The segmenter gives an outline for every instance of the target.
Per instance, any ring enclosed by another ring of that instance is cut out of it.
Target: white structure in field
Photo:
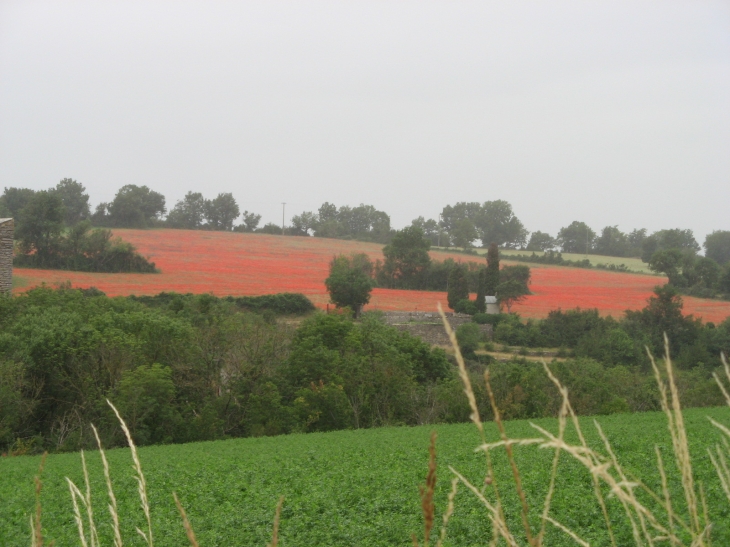
[[[14,230],[14,223],[12,218],[0,218],[0,293],[10,293],[12,289],[12,270],[13,252]]]
[[[499,305],[496,296],[485,296],[486,308],[486,314],[496,314],[500,313]]]

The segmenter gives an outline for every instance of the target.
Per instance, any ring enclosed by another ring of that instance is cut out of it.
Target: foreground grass
[[[438,477],[435,498],[437,515],[445,510],[452,466],[475,484],[483,484],[485,473],[484,453],[473,450],[481,441],[473,424],[347,431],[140,448],[140,458],[147,480],[156,546],[188,544],[171,492],[177,492],[202,546],[225,545],[264,545],[270,540],[274,509],[280,495],[285,496],[280,528],[281,546],[326,545],[411,545],[410,535],[423,527],[418,485],[425,479],[430,431],[437,431]],[[659,493],[661,482],[653,446],[658,445],[664,457],[672,499],[681,507],[683,498],[680,478],[671,456],[672,445],[663,413],[602,416],[600,422],[625,469]],[[720,440],[720,433],[707,421],[707,415],[725,424],[730,423],[730,408],[707,408],[684,411],[695,477],[703,486],[711,519],[715,523],[711,535],[714,545],[730,545],[730,509],[706,451]],[[609,544],[589,473],[573,459],[562,456],[559,465],[551,515],[593,545]],[[33,480],[41,457],[0,458],[0,546],[30,545],[28,519],[35,505]],[[79,454],[49,455],[43,475],[42,507],[44,535],[58,546],[79,545],[66,476],[81,486],[84,481]],[[125,545],[144,545],[134,528],[147,529],[134,482],[129,449],[107,451],[118,503]],[[483,507],[463,487],[457,495],[455,512],[449,524],[446,545],[488,544],[492,533]],[[532,446],[514,448],[529,503],[539,508],[547,490],[553,452]],[[87,453],[96,521],[104,545],[112,545],[103,473],[97,452]],[[503,451],[493,453],[495,480],[504,485],[506,518],[519,527],[519,500],[511,493],[512,474]],[[618,545],[632,544],[631,531],[616,499],[607,500]],[[537,436],[527,421],[505,422],[511,438]],[[603,448],[590,417],[580,419],[590,447]],[[545,545],[576,545],[563,532],[551,527],[546,537]],[[541,419],[533,422],[551,431],[557,430],[557,420]],[[498,440],[495,424],[485,424],[487,439]],[[577,441],[571,431],[565,440]]]

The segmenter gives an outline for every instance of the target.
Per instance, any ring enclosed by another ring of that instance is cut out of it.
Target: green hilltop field
[[[594,268],[600,264],[607,266],[616,266],[625,265],[628,271],[635,273],[641,273],[658,276],[660,275],[650,269],[648,264],[644,262],[638,257],[619,257],[579,253],[570,253],[566,252],[562,254],[563,259],[570,261],[577,261],[588,260]],[[533,251],[509,249],[500,249],[500,254],[505,260],[509,261],[509,256],[522,255],[532,255]],[[486,255],[486,249],[478,248],[473,250],[479,255]],[[444,247],[440,248],[434,247],[434,250],[445,251],[443,252],[453,251],[453,248],[448,248]],[[541,256],[544,252],[534,250],[534,254]]]
[[[426,476],[430,431],[437,431],[438,477],[435,498],[438,525],[447,500],[452,466],[480,488],[484,483],[484,453],[474,451],[480,440],[473,424],[355,430],[148,447],[139,450],[150,493],[155,544],[162,547],[188,544],[171,494],[177,492],[202,546],[235,545],[264,545],[270,540],[275,507],[280,496],[286,497],[281,517],[280,540],[281,546],[344,545],[377,546],[412,545],[411,533],[422,535],[422,519],[418,487]],[[682,513],[684,504],[679,475],[671,455],[671,442],[663,413],[601,416],[599,420],[626,470],[661,495],[661,484],[653,446],[662,449],[675,510]],[[696,481],[702,482],[713,527],[713,545],[730,545],[730,508],[706,451],[721,438],[706,416],[730,425],[730,408],[707,408],[684,411]],[[588,472],[566,455],[561,456],[551,516],[594,545],[609,545]],[[41,459],[37,456],[0,458],[0,546],[30,546],[29,517],[35,508],[33,479]],[[63,477],[68,476],[84,490],[80,455],[72,453],[48,456],[43,477],[42,505],[44,535],[58,547],[79,544],[68,487]],[[147,529],[136,493],[129,449],[118,449],[107,452],[120,510],[124,545],[144,545],[134,528]],[[456,496],[455,511],[448,528],[446,545],[485,545],[492,537],[484,509],[463,485]],[[538,515],[547,486],[552,452],[532,446],[514,448],[529,501]],[[90,471],[94,509],[102,545],[112,545],[105,486],[98,452],[86,453]],[[519,506],[505,454],[500,448],[495,457],[496,481],[501,487],[508,519],[516,529],[520,528]],[[607,501],[618,545],[634,544],[623,511],[614,498]],[[505,423],[510,437],[533,437],[537,434],[525,420]],[[564,533],[548,527],[545,545],[576,545]],[[602,447],[591,418],[580,419],[592,448]],[[557,421],[543,418],[534,422],[554,432]],[[493,423],[486,425],[488,440],[499,439]],[[645,495],[647,505],[656,510],[657,503]]]

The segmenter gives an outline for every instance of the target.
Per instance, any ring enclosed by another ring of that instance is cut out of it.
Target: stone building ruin
[[[14,231],[14,223],[12,218],[0,218],[0,294],[5,293],[9,294],[12,289],[12,269],[13,253]]]
[[[420,312],[385,312],[384,317],[386,323],[400,330],[406,331],[432,345],[450,346],[450,341],[445,331],[441,317],[438,313]],[[464,314],[446,312],[445,316],[452,329],[456,330],[459,326],[472,321],[471,316]],[[480,330],[488,339],[492,339],[492,325],[488,324],[479,325]]]

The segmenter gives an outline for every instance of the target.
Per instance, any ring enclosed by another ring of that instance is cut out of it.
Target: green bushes
[[[552,310],[546,319],[521,321],[517,315],[477,316],[476,321],[494,324],[494,341],[514,346],[563,348],[563,354],[571,348],[575,355],[593,358],[608,366],[619,364],[640,366],[646,369],[649,365],[646,348],[656,355],[664,351],[664,335],[668,337],[675,364],[680,368],[688,369],[698,367],[710,369],[720,365],[720,353],[730,354],[730,318],[718,326],[711,323],[703,324],[700,320],[682,314],[682,302],[676,290],[670,286],[657,287],[644,310],[626,311],[623,318],[601,317],[597,310]]]
[[[34,450],[76,450],[90,445],[89,423],[96,423],[106,446],[115,446],[123,441],[104,400],[109,399],[119,407],[139,445],[336,429],[418,423],[430,401],[420,395],[453,374],[443,350],[433,350],[419,339],[385,325],[373,314],[356,323],[341,315],[316,314],[303,321],[299,330],[277,320],[275,311],[310,310],[311,303],[300,295],[277,295],[247,299],[220,299],[210,295],[161,294],[156,297],[108,298],[95,291],[64,289],[37,288],[23,295],[0,300],[0,450],[8,449],[20,440]]]
[[[237,297],[228,297],[227,300],[231,299],[235,302],[237,306],[244,310],[258,312],[268,310],[277,314],[286,314],[299,315],[308,313],[314,311],[315,307],[307,297],[300,293],[280,293],[270,295]]]
[[[93,446],[89,423],[97,424],[105,446],[118,446],[123,440],[105,399],[117,404],[140,445],[404,424],[442,423],[469,419],[454,367],[445,352],[384,324],[377,314],[365,314],[360,322],[343,315],[315,313],[298,323],[279,320],[275,310],[309,309],[303,297],[284,295],[244,300],[203,295],[160,294],[155,297],[108,298],[99,291],[39,288],[19,296],[0,299],[0,450],[18,452],[77,450]],[[475,319],[494,325],[496,341],[519,347],[565,346],[577,358],[553,365],[556,375],[570,388],[578,413],[604,413],[656,409],[658,400],[642,344],[653,341],[656,329],[673,328],[684,334],[674,351],[679,368],[678,385],[687,406],[719,404],[719,393],[710,380],[720,352],[730,350],[730,321],[717,325],[703,325],[676,313],[678,303],[666,293],[642,312],[620,321],[598,316],[594,311],[553,312],[546,320],[521,322],[516,315],[476,315]],[[497,398],[509,418],[552,416],[561,398],[535,363],[515,358],[511,363],[489,363]],[[488,357],[474,353],[483,341],[477,322],[459,326],[457,337],[463,353],[468,356],[475,385],[479,385]],[[484,392],[476,390],[483,414],[489,417],[491,406]]]
[[[157,364],[150,366],[142,365],[132,370],[124,371],[119,382],[115,402],[118,409],[124,416],[131,433],[140,445],[170,443],[173,439],[174,430],[178,427],[181,418],[179,413],[173,404],[176,390],[173,382],[171,369]]]
[[[168,309],[174,311],[178,311],[197,302],[201,309],[226,302],[235,304],[240,310],[258,313],[268,312],[279,315],[302,315],[316,310],[314,304],[304,295],[300,293],[280,293],[268,295],[218,298],[212,295],[194,295],[190,293],[184,294],[164,292],[154,296],[130,296],[129,299],[143,304],[147,307]]]
[[[456,331],[456,335],[460,350],[463,356],[468,359],[476,359],[475,350],[478,349],[482,336],[479,328],[476,323],[466,323],[466,324],[459,326]]]

